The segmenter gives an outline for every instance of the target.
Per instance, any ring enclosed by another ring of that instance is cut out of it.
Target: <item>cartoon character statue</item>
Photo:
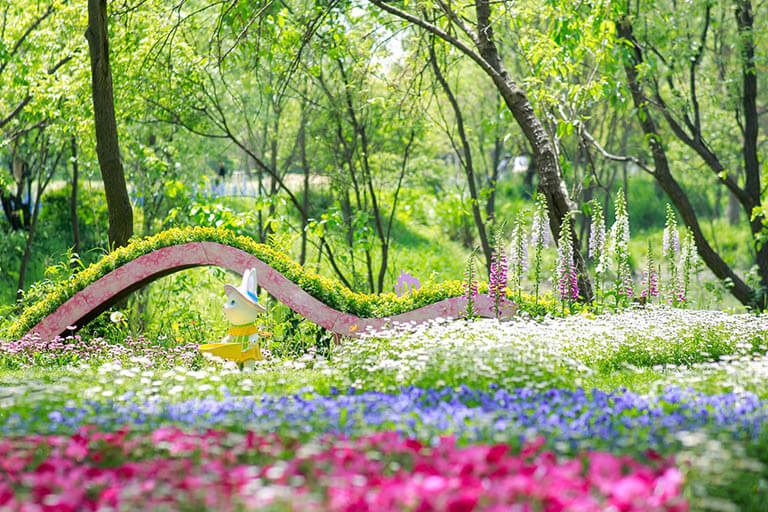
[[[236,287],[225,283],[224,290],[227,298],[223,306],[225,314],[230,325],[227,331],[227,336],[219,343],[215,343],[200,345],[199,350],[204,353],[209,353],[213,355],[240,363],[245,367],[252,367],[255,360],[261,360],[262,356],[259,344],[260,332],[255,323],[259,315],[266,312],[266,308],[260,304],[256,292],[258,281],[257,273],[255,267],[245,271],[240,286]]]

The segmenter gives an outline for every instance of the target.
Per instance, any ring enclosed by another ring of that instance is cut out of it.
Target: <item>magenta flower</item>
[[[652,259],[649,268],[644,273],[644,278],[641,284],[642,289],[641,296],[647,299],[658,297],[660,293],[658,285],[658,273],[656,269],[652,264]]]
[[[503,241],[503,237],[500,228],[494,238],[494,245],[491,257],[491,264],[489,280],[489,290],[492,301],[494,305],[494,311],[497,318],[500,317],[501,311],[505,304],[507,283],[508,279],[507,256]]]
[[[373,510],[384,512],[407,510],[472,511],[481,503],[483,510],[575,510],[594,512],[605,510],[675,512],[687,512],[689,506],[680,494],[684,479],[671,460],[658,460],[651,465],[642,464],[629,457],[602,452],[586,452],[564,459],[545,449],[543,437],[523,445],[518,454],[505,444],[478,444],[459,447],[452,437],[442,437],[429,444],[391,432],[381,432],[354,439],[326,436],[309,446],[273,435],[244,434],[215,430],[190,434],[176,428],[161,428],[148,435],[132,435],[125,429],[110,434],[85,427],[72,436],[32,436],[0,440],[0,470],[7,477],[0,480],[0,510],[146,510],[161,509],[255,510],[267,508],[334,511]]]

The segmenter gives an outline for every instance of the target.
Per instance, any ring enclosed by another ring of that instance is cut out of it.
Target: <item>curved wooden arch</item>
[[[333,309],[310,295],[277,271],[254,256],[240,249],[213,242],[193,242],[162,248],[141,256],[108,273],[73,296],[29,331],[28,335],[37,334],[43,339],[51,339],[58,335],[66,335],[70,326],[81,327],[131,293],[151,282],[169,274],[192,267],[214,265],[242,274],[246,269],[256,267],[260,285],[279,301],[307,319],[337,334],[348,336],[354,336],[369,329],[379,330],[395,322],[421,322],[439,317],[459,318],[466,309],[466,299],[462,297],[450,298],[409,312],[382,318],[362,318]],[[479,295],[476,302],[476,310],[480,316],[493,317],[491,301],[487,295]]]

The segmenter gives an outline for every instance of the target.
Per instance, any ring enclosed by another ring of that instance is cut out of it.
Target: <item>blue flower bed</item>
[[[395,430],[409,436],[426,439],[449,433],[466,442],[493,441],[517,442],[540,434],[563,451],[594,448],[637,452],[650,449],[664,452],[675,449],[677,433],[703,431],[745,440],[756,439],[768,417],[768,401],[749,393],[709,395],[682,388],[668,388],[655,397],[621,390],[612,392],[554,389],[539,391],[529,389],[481,391],[464,388],[433,390],[408,387],[395,394],[351,391],[324,396],[307,391],[289,396],[266,394],[256,397],[234,396],[225,391],[225,398],[204,398],[175,402],[133,402],[130,394],[104,402],[88,401],[80,405],[31,411],[28,415],[13,414],[1,420],[3,435],[30,433],[71,433],[82,425],[93,424],[110,431],[129,423],[139,429],[171,424],[199,428],[223,427],[309,436],[325,433],[359,435],[379,430]]]

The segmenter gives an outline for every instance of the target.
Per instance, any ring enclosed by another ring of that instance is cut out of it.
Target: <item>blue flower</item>
[[[465,442],[507,440],[514,442],[536,435],[544,435],[552,444],[563,443],[572,450],[587,448],[641,451],[652,447],[658,451],[674,448],[677,434],[684,431],[724,432],[735,438],[755,440],[768,420],[768,402],[750,394],[705,395],[688,389],[670,388],[657,395],[645,395],[622,390],[612,392],[559,389],[541,391],[529,389],[479,391],[461,385],[457,388],[427,389],[405,386],[399,393],[361,392],[335,393],[329,396],[310,394],[308,390],[289,396],[263,394],[253,397],[225,395],[223,399],[208,397],[175,402],[118,400],[105,402],[85,401],[80,405],[36,411],[27,418],[15,414],[0,418],[0,431],[7,435],[34,432],[71,432],[85,424],[94,424],[104,429],[115,429],[130,423],[136,429],[152,429],[162,425],[173,424],[197,428],[230,428],[311,436],[332,433],[359,435],[378,430],[397,430],[405,435],[431,440],[448,433]]]

